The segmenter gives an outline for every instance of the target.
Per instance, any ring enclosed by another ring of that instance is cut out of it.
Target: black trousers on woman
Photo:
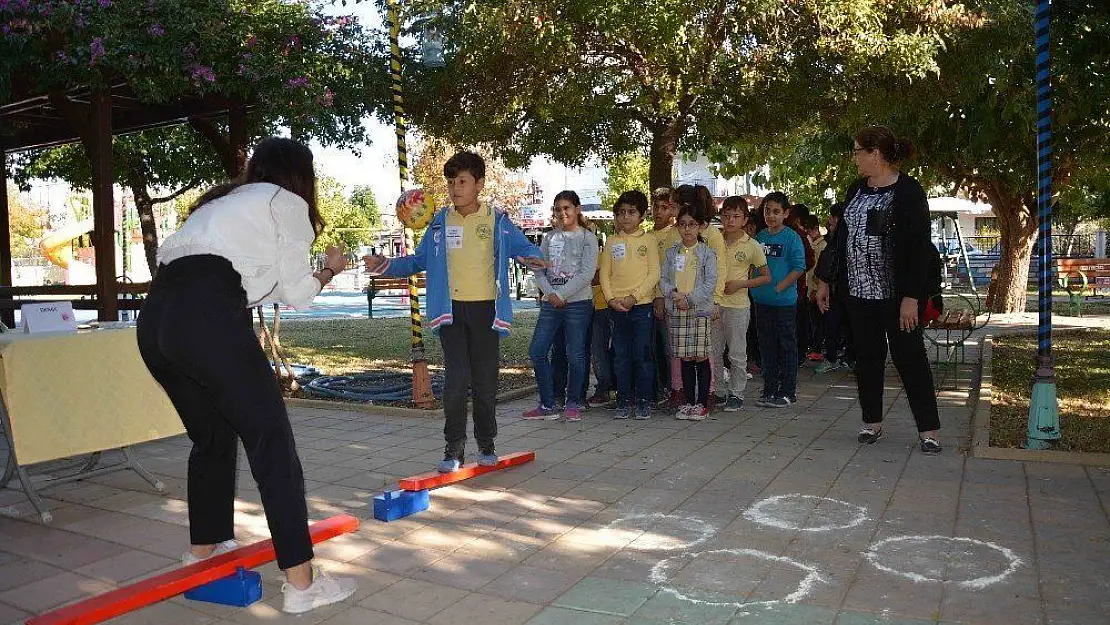
[[[889,342],[891,356],[902,382],[919,432],[936,430],[940,427],[935,389],[926,351],[921,326],[911,332],[904,332],[899,328],[900,300],[870,300],[849,296],[846,301],[846,309],[851,327],[857,361],[855,373],[864,423],[880,423],[883,419],[883,395],[887,346]]]
[[[238,444],[241,439],[253,476],[257,482],[280,568],[287,569],[312,559],[313,553],[308,527],[304,479],[284,401],[272,369],[255,334],[240,277],[226,258],[210,255],[184,257],[160,268],[138,320],[137,334],[140,354],[155,379],[161,384],[176,409],[193,444],[188,463],[188,509],[192,544],[213,544],[234,538],[233,524]]]

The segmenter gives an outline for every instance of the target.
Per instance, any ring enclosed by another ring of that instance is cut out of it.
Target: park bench
[[[966,351],[966,344],[976,332],[986,326],[990,319],[990,311],[985,307],[976,294],[974,300],[962,294],[956,294],[958,302],[946,301],[945,309],[938,318],[929,323],[924,329],[924,334],[935,350],[934,368],[937,381],[937,388],[941,388],[940,383],[946,371],[950,371],[952,375],[952,388],[958,387],[960,369],[967,364]]]
[[[373,319],[373,301],[378,294],[390,291],[397,291],[407,295],[409,288],[409,278],[388,277],[380,276],[371,276],[369,285],[365,289],[367,296],[369,317]],[[417,288],[421,290],[426,288],[426,279],[425,274],[418,274],[416,277]]]
[[[1074,316],[1083,317],[1083,305],[1089,298],[1100,297],[1099,291],[1110,291],[1110,258],[1093,258],[1089,259],[1057,259],[1056,264],[1056,284],[1069,295],[1068,307]]]

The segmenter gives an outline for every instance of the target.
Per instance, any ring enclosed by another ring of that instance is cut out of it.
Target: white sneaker
[[[676,419],[681,420],[688,420],[690,412],[695,407],[688,404],[684,404],[680,408],[676,414]]]
[[[307,612],[313,609],[342,601],[353,595],[357,589],[357,583],[354,579],[345,577],[333,578],[318,567],[313,566],[313,583],[307,588],[302,590],[297,588],[288,582],[284,583],[281,590],[284,596],[283,603],[283,612],[297,614]]]
[[[190,551],[186,551],[181,558],[182,566],[188,566],[212,557],[218,556],[238,548],[239,546],[237,542],[233,540],[228,540],[217,544],[213,552],[206,558],[201,558],[195,555]]]

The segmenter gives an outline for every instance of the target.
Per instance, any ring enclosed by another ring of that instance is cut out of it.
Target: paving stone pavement
[[[305,470],[311,517],[348,513],[364,519],[360,531],[320,545],[316,554],[326,570],[359,578],[360,590],[351,600],[295,618],[279,613],[281,574],[272,564],[264,567],[265,599],[250,608],[236,609],[174,599],[114,620],[118,623],[248,624],[252,623],[349,624],[744,624],[853,625],[867,623],[1110,624],[1110,470],[1073,466],[972,459],[964,456],[970,424],[966,390],[941,393],[944,453],[923,456],[897,378],[887,378],[887,434],[872,447],[855,443],[859,417],[853,379],[844,371],[822,377],[802,372],[798,404],[787,409],[715,413],[705,422],[685,422],[657,412],[650,421],[617,421],[595,408],[579,423],[521,421],[519,414],[534,398],[499,406],[500,451],[536,450],[536,462],[434,491],[431,510],[390,524],[372,520],[372,497],[402,478],[429,470],[441,456],[441,420],[395,417],[338,410],[295,409],[290,412]],[[170,486],[160,495],[134,474],[118,473],[46,490],[55,520],[49,527],[37,523],[21,493],[8,488],[0,496],[0,623],[10,623],[173,567],[186,545],[185,476],[189,442],[180,436],[138,447],[143,462]],[[245,462],[240,463],[237,536],[244,543],[268,536],[258,494]],[[759,384],[748,384],[749,403]]]

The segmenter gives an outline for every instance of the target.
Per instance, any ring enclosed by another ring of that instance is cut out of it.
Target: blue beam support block
[[[389,491],[374,497],[374,518],[380,521],[388,522],[409,516],[428,509],[430,504],[429,490],[413,491],[398,490]]]
[[[239,607],[246,607],[262,599],[263,592],[262,587],[262,575],[254,571],[249,571],[240,567],[235,574],[195,588],[184,593],[186,599]]]

